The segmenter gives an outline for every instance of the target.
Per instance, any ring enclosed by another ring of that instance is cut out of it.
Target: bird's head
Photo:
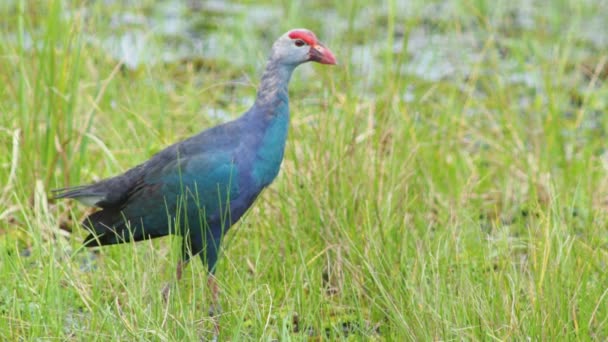
[[[294,29],[287,32],[276,41],[273,46],[273,56],[277,62],[289,65],[296,65],[310,61],[318,62],[322,64],[336,64],[336,60],[333,54],[329,49],[319,42],[317,38],[313,32],[306,29]]]

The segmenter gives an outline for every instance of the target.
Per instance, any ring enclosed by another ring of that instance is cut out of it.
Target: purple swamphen
[[[298,65],[310,61],[326,64],[337,64],[333,53],[319,42],[313,32],[305,29],[294,29],[281,36],[273,45],[253,106],[237,119],[206,130],[192,137],[168,147],[141,164],[120,175],[87,185],[54,190],[55,198],[73,198],[87,205],[102,209],[88,216],[81,224],[90,232],[83,243],[88,247],[116,244],[178,234],[183,237],[183,255],[177,269],[177,279],[181,277],[182,268],[192,256],[199,255],[208,268],[213,304],[217,302],[218,290],[213,276],[223,234],[247,211],[259,195],[277,176],[283,158],[289,123],[288,84],[293,71]]]

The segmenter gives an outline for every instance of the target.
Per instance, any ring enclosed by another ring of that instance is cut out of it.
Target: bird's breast
[[[283,158],[288,129],[289,117],[288,113],[277,115],[269,124],[256,151],[256,156],[253,162],[253,168],[252,175],[254,180],[259,187],[264,187],[270,184],[278,174]]]

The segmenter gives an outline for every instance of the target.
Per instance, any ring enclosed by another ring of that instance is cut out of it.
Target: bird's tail
[[[87,185],[81,186],[69,187],[51,190],[52,195],[52,199],[72,198],[77,200],[82,203],[89,206],[99,206],[98,202],[99,204],[105,197],[106,193],[100,193],[97,187]]]
[[[68,187],[55,189],[51,190],[51,192],[53,195],[52,199],[72,198],[76,198],[85,195],[87,191],[88,186],[76,186],[72,187]]]

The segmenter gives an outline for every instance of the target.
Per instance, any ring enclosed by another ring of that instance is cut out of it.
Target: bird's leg
[[[187,262],[187,261],[180,260],[177,265],[176,270],[176,282],[178,282],[181,280],[183,272],[183,268],[184,268]],[[163,298],[165,302],[165,304],[168,300],[170,292],[170,290],[172,282],[170,281],[165,285],[162,291]]]
[[[209,274],[207,285],[211,293],[211,299],[212,303],[209,310],[209,315],[213,318],[214,328],[216,336],[219,336],[220,330],[219,319],[219,315],[221,312],[221,308],[219,304],[219,288],[215,277],[213,274]]]

